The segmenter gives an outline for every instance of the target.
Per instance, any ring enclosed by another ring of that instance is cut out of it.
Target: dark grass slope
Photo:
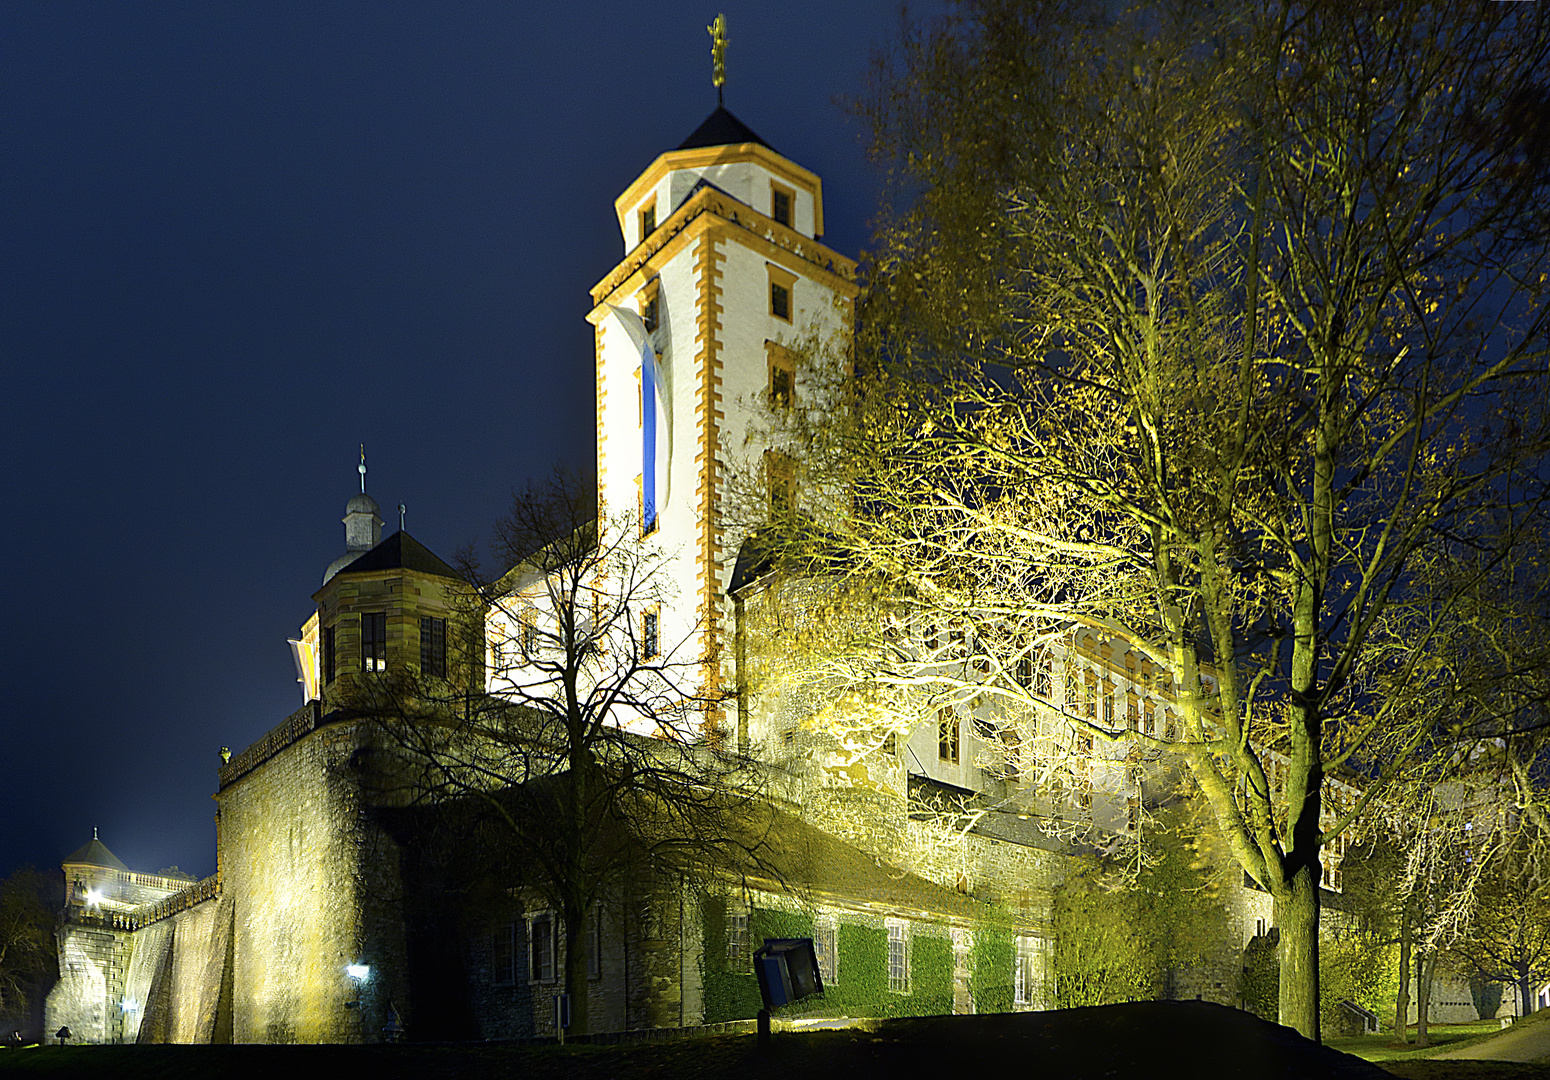
[[[0,1052],[0,1075],[173,1080],[269,1080],[315,1076],[356,1076],[379,1080],[516,1077],[532,1080],[591,1080],[671,1077],[695,1080],[861,1080],[867,1078],[950,1080],[988,1068],[1007,1078],[1195,1077],[1199,1078],[1393,1080],[1392,1075],[1362,1060],[1311,1043],[1292,1032],[1239,1011],[1203,1003],[1158,1002],[1043,1013],[907,1019],[879,1023],[874,1031],[777,1032],[772,1053],[760,1054],[751,1035],[605,1046],[503,1046],[487,1044],[379,1046],[62,1047]]]

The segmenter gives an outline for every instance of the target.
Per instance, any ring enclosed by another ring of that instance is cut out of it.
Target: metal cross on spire
[[[712,38],[713,83],[717,91],[718,107],[723,105],[723,88],[726,80],[725,69],[725,52],[727,43],[726,20],[724,14],[718,14],[715,20],[707,29]]]
[[[367,468],[364,450],[364,444],[360,445],[360,462],[358,467],[358,471],[360,475],[361,493],[365,495],[366,489],[366,480]]]

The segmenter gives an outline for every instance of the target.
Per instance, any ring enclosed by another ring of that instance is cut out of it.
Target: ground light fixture
[[[359,962],[350,964],[345,967],[345,971],[348,976],[358,982],[362,982],[369,978],[370,974],[370,966]]]

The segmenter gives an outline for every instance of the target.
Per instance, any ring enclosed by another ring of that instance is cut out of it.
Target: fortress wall
[[[125,969],[121,1000],[128,1007],[121,1007],[122,1041],[128,1043],[140,1041],[141,1030],[148,1014],[155,976],[169,962],[174,938],[173,920],[162,920],[128,935],[126,940],[128,957]]]
[[[57,931],[59,942],[59,979],[47,997],[45,1009],[45,1040],[57,1042],[55,1035],[61,1028],[69,1027],[72,1043],[103,1043],[115,1041],[120,1035],[117,989],[121,986],[128,953],[128,933],[104,927],[66,923]]]
[[[347,964],[370,963],[377,978],[390,966],[386,958],[368,955],[362,919],[361,799],[348,761],[360,744],[361,727],[353,723],[335,723],[312,731],[223,788],[220,794],[223,889],[233,906],[233,1039],[237,1042],[290,1043],[363,1041],[381,1028],[386,1004],[346,975]]]
[[[148,996],[147,1016],[141,1032],[141,1042],[206,1043],[217,1041],[217,1016],[229,955],[232,902],[223,896],[192,907],[155,926],[168,926],[172,932],[171,954]]]

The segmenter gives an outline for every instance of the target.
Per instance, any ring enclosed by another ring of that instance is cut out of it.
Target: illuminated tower
[[[713,690],[723,680],[728,622],[726,592],[740,537],[729,522],[728,487],[733,459],[768,470],[772,497],[784,502],[796,496],[788,467],[745,445],[762,409],[790,402],[800,390],[787,346],[800,340],[833,338],[851,326],[855,262],[821,244],[824,220],[821,180],[781,154],[720,105],[679,147],[661,154],[614,203],[626,256],[592,291],[597,372],[598,478],[602,511],[611,517],[628,514],[670,557],[674,602],[660,615],[662,640],[702,663],[702,686]]]

